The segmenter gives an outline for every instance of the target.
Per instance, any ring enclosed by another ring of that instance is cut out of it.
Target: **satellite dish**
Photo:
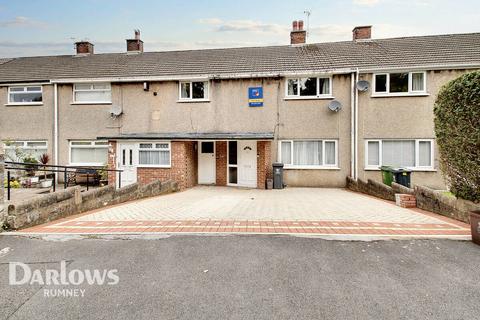
[[[329,103],[328,108],[332,111],[337,112],[342,109],[342,104],[338,101],[336,100],[334,100]]]
[[[370,86],[370,83],[368,81],[364,80],[359,80],[356,85],[358,91],[359,90],[361,92],[365,92],[369,90]]]
[[[110,113],[112,117],[116,117],[121,115],[123,112],[121,107],[117,105],[112,105],[111,110],[110,108]]]

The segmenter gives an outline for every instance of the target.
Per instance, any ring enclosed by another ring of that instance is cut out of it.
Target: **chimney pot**
[[[358,26],[353,29],[353,41],[362,40],[370,40],[371,38],[371,32],[372,26]]]
[[[143,52],[143,42],[140,38],[140,30],[136,29],[134,32],[134,39],[128,39],[126,40],[127,48],[127,52],[132,52],[136,53]]]
[[[76,50],[76,54],[79,55],[95,54],[94,53],[94,45],[91,43],[87,41],[80,41],[75,43]]]
[[[304,27],[304,22],[305,21],[301,20],[299,21],[298,22],[298,30],[302,31]]]
[[[293,31],[297,31],[298,29],[298,20],[297,22],[296,20],[292,22],[292,29]]]

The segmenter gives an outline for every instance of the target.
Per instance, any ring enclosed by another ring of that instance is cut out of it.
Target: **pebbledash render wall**
[[[275,140],[270,143],[270,162],[278,161],[278,140],[333,139],[338,140],[338,167],[327,169],[285,169],[285,183],[290,186],[304,186],[341,187],[345,186],[346,177],[350,175],[351,151],[350,133],[351,127],[351,74],[332,75],[332,99],[290,99],[285,97],[285,77],[252,79],[210,80],[209,101],[199,102],[182,102],[178,100],[178,81],[151,81],[149,91],[144,91],[142,83],[112,83],[112,104],[83,104],[73,103],[73,84],[58,84],[59,126],[59,165],[69,165],[69,140],[94,140],[98,137],[116,136],[120,134],[141,133],[242,132],[275,132]],[[425,139],[434,138],[433,123],[433,106],[436,95],[442,85],[468,70],[453,71],[427,71],[427,96],[386,97],[376,98],[371,96],[371,91],[359,94],[358,161],[359,178],[381,181],[380,171],[364,170],[365,139]],[[43,85],[43,104],[38,106],[7,106],[7,87],[0,87],[0,138],[14,140],[48,140],[48,152],[53,160],[53,85]],[[437,188],[444,188],[442,176],[438,169],[438,153],[435,145],[435,170],[413,172],[413,184],[423,184]],[[263,86],[264,94],[264,106],[260,108],[248,108],[248,87]],[[342,103],[343,108],[338,112],[329,111],[327,107],[333,98]],[[193,184],[195,174],[182,171],[184,176],[184,186]],[[112,106],[122,107],[123,114],[115,119],[109,115]],[[226,176],[222,178],[223,170],[217,176],[221,185],[226,184]],[[363,79],[372,81],[372,74],[362,74]],[[217,161],[227,161],[218,154]],[[157,174],[171,176],[170,172],[158,173]],[[24,119],[32,119],[27,126]]]

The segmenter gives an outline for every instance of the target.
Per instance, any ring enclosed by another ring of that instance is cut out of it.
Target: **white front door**
[[[241,186],[255,188],[257,187],[257,141],[237,141],[238,167],[238,186]]]
[[[215,184],[216,176],[216,169],[215,146],[215,141],[200,141],[198,149],[198,184]]]
[[[120,186],[123,187],[133,183],[137,182],[137,169],[138,161],[137,156],[138,152],[135,143],[120,143],[117,152],[117,170],[123,170],[121,173],[121,179],[119,179],[117,174],[117,187]],[[119,185],[119,181],[122,183]]]

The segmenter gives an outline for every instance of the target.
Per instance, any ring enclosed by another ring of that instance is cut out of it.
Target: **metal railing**
[[[81,174],[86,175],[86,187],[89,191],[89,178],[93,178],[100,175],[99,172],[105,171],[118,173],[118,187],[121,188],[121,174],[123,170],[78,166],[71,166],[53,165],[32,163],[5,161],[5,170],[7,173],[7,200],[11,200],[11,170],[36,171],[42,171],[46,173],[49,172],[53,174],[52,184],[54,193],[56,190],[56,183],[57,173],[63,173],[64,177],[64,190],[68,187],[69,183],[68,178],[69,173],[74,175]]]

